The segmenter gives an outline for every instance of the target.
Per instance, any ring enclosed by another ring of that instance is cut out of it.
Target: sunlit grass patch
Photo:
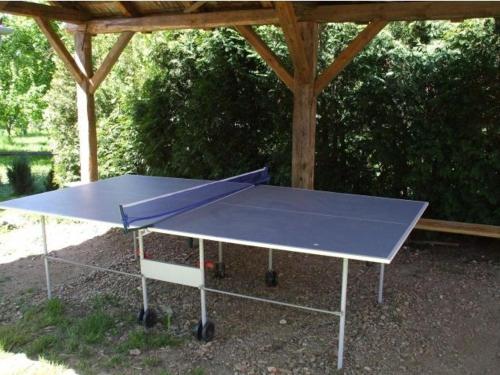
[[[193,369],[190,373],[190,375],[204,375],[205,373],[203,369],[201,368],[197,368]]]
[[[34,330],[41,329],[50,326],[62,326],[66,324],[64,312],[64,307],[62,303],[59,299],[51,299],[41,305],[28,308],[23,317],[20,323],[21,325]]]
[[[55,347],[59,341],[55,335],[51,334],[40,336],[29,342],[25,350],[26,354],[30,357],[36,356],[44,353],[49,351]]]
[[[24,346],[30,342],[32,338],[31,333],[23,327],[14,325],[15,326],[7,325],[2,325],[0,328],[0,348],[6,351],[11,351]]]
[[[115,323],[113,318],[103,311],[95,311],[80,319],[70,326],[68,330],[68,336],[75,336],[80,339],[83,343],[90,344],[102,343],[105,338],[105,334],[115,327]]]
[[[158,367],[161,363],[161,359],[155,356],[149,356],[143,359],[143,365],[149,367]]]
[[[41,134],[30,134],[22,136],[13,136],[9,138],[7,135],[0,135],[0,151],[18,151],[31,152],[46,151],[50,151],[49,143],[49,139],[47,135]]]
[[[164,332],[160,332],[146,331],[141,327],[137,327],[136,329],[129,333],[126,340],[117,347],[120,352],[127,352],[132,349],[142,349],[140,350],[154,349],[169,346],[175,346],[180,345],[181,341]]]
[[[167,346],[173,346],[181,344],[181,339],[175,338],[159,325],[156,329],[145,331],[144,327],[138,326],[129,312],[120,304],[120,300],[114,296],[106,295],[98,295],[83,304],[82,308],[75,310],[65,307],[61,300],[56,298],[39,305],[27,305],[24,299],[20,301],[23,317],[11,324],[0,326],[0,347],[5,351],[25,354],[32,359],[47,358],[54,362],[63,362],[71,358],[71,364],[77,363],[76,368],[83,373],[91,373],[98,367],[121,369],[130,363],[129,349],[140,349],[144,356],[140,359],[144,366],[152,368],[160,366],[161,360],[147,351]]]
[[[121,354],[115,354],[108,358],[109,359],[105,362],[104,363],[104,367],[109,368],[115,368],[129,364],[129,360],[125,355]]]
[[[13,198],[15,195],[9,183],[7,176],[7,170],[18,156],[13,155],[18,153],[41,152],[47,152],[50,150],[48,136],[41,134],[31,134],[31,135],[7,137],[7,135],[0,135],[0,201]],[[34,178],[35,192],[40,192],[45,190],[44,183],[47,176],[52,167],[53,162],[51,155],[27,155],[31,168],[32,173]]]

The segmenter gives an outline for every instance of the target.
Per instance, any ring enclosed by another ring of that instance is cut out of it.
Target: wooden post
[[[316,113],[317,101],[314,88],[315,83],[318,43],[318,27],[317,23],[309,22],[298,22],[299,30],[304,42],[305,55],[309,62],[306,70],[301,74],[295,69],[294,82],[294,93],[292,159],[292,186],[297,187],[310,189],[314,189],[315,147],[316,121]]]
[[[92,95],[88,81],[82,85],[77,85],[77,102],[80,151],[81,182],[87,182],[96,181],[98,177],[97,148],[96,120],[94,95]],[[76,32],[74,36],[76,53],[75,60],[84,74],[89,80],[93,75],[91,34],[80,32]]]

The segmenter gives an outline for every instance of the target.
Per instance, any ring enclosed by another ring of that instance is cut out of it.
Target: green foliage
[[[58,185],[55,180],[55,175],[54,168],[51,168],[44,180],[44,186],[46,191],[52,191],[58,189],[59,186]]]
[[[31,307],[24,312],[23,318],[14,325],[4,325],[0,326],[0,347],[7,351],[17,350],[22,347],[26,346],[30,354],[39,354],[44,350],[44,345],[49,342],[53,344],[52,335],[46,337],[42,335],[34,337],[34,333],[49,326],[57,325],[61,325],[65,323],[63,305],[59,299],[52,299],[39,306]]]
[[[69,337],[74,337],[88,344],[92,344],[101,343],[104,339],[107,332],[116,326],[114,320],[109,314],[99,309],[89,314],[70,327],[69,332]]]
[[[155,356],[151,356],[143,359],[143,364],[148,367],[158,367],[161,363],[161,359]]]
[[[65,67],[62,62],[57,61],[56,68],[51,84],[51,88],[46,95],[46,100],[48,105],[44,113],[44,121],[48,130],[54,152],[54,168],[56,180],[59,184],[79,179],[79,145],[77,123],[76,104],[76,91],[72,79],[67,72]]]
[[[34,189],[34,182],[31,170],[31,167],[28,161],[25,157],[18,157],[13,160],[12,166],[7,169],[7,175],[10,183],[14,191],[18,195],[22,195],[31,193]]]
[[[318,112],[334,114],[318,120],[317,187],[325,189],[419,199],[431,201],[428,215],[449,219],[500,224],[499,196],[497,190],[500,185],[500,156],[497,145],[500,140],[499,115],[499,68],[500,44],[491,21],[481,22],[469,21],[443,30],[442,39],[412,48],[398,44],[385,34],[375,40],[321,96],[318,105]]]
[[[43,99],[45,94],[49,87],[55,65],[47,57],[52,52],[46,39],[32,20],[19,17],[7,17],[3,20],[6,25],[13,28],[14,32],[8,36],[2,38],[0,46],[0,129],[6,130],[9,136],[16,134],[24,134],[29,130],[39,130],[42,126],[42,116],[46,103]]]
[[[92,299],[79,309],[65,309],[61,300],[55,298],[39,305],[31,305],[23,299],[16,303],[23,306],[23,316],[10,323],[0,324],[0,355],[4,351],[25,353],[30,357],[38,359],[42,357],[54,361],[67,363],[70,357],[71,368],[76,366],[77,372],[90,373],[91,368],[110,367],[123,372],[129,365],[128,350],[138,348],[146,355],[142,364],[151,367],[156,367],[161,363],[153,353],[147,353],[151,349],[181,344],[181,340],[159,330],[145,332],[143,327],[138,328],[135,319],[128,320],[124,318],[122,302],[114,296],[106,295],[101,295]]]
[[[47,136],[32,133],[26,136],[14,136],[10,138],[5,134],[0,136],[0,154],[5,152],[7,155],[0,155],[0,181],[4,185],[0,184],[0,200],[4,200],[13,198],[17,195],[8,183],[7,170],[12,167],[15,159],[20,155],[27,157],[31,168],[34,182],[34,192],[39,192],[45,189],[44,183],[47,175],[51,167],[51,155],[29,155],[29,152],[42,152],[49,151],[48,140]]]
[[[176,346],[180,344],[180,340],[173,337],[171,335],[159,332],[146,332],[143,328],[139,328],[134,331],[130,332],[127,338],[124,342],[119,345],[118,350],[122,352],[127,352],[132,349],[139,349],[144,350],[151,349],[155,349],[168,346]]]
[[[151,35],[135,35],[133,41],[124,51],[122,55],[97,92],[96,97],[97,129],[99,144],[98,152],[100,177],[104,178],[123,174],[144,172],[140,144],[137,138],[138,130],[132,115],[132,105],[136,99],[138,90],[154,68],[150,56],[154,47],[167,39],[167,33],[156,33]],[[56,180],[60,185],[67,182],[79,180],[80,173],[79,158],[79,144],[76,109],[76,94],[73,81],[62,62],[55,58],[56,69],[50,89],[46,96],[48,106],[43,115],[53,143]],[[99,57],[96,66],[107,53],[116,39],[116,36],[100,35],[94,39],[94,54]]]
[[[156,175],[173,175],[182,177],[215,178],[257,168],[267,163],[276,171],[282,169],[289,171],[290,159],[290,143],[289,139],[292,98],[288,90],[234,30],[225,29],[208,32],[195,31],[172,34],[172,40],[157,49],[155,58],[159,72],[148,80],[135,107],[135,121],[139,129],[139,134],[146,171]],[[289,173],[276,173],[274,183],[289,183]],[[270,34],[275,30],[263,29]]]
[[[41,354],[53,348],[57,345],[58,340],[56,336],[48,334],[49,335],[44,335],[37,337],[27,345],[26,352],[27,356],[36,356]]]
[[[320,189],[427,200],[431,203],[428,215],[441,218],[496,224],[500,223],[500,208],[498,190],[500,184],[499,69],[500,46],[498,28],[492,19],[459,23],[439,22],[394,23],[380,34],[318,97],[315,186]],[[274,184],[288,185],[290,181],[291,151],[292,95],[250,46],[234,30],[222,30],[161,33],[136,36],[98,92],[97,99],[100,177],[105,177],[127,173],[142,173],[198,178],[219,178],[268,164],[271,168]],[[54,77],[48,97],[46,120],[51,130],[57,155],[55,169],[57,180],[66,181],[79,178],[78,145],[73,84],[61,65]],[[322,71],[362,28],[355,24],[325,25],[321,34],[318,70]],[[288,68],[292,70],[282,33],[273,27],[259,27],[258,31]],[[107,36],[97,38],[94,45],[100,60],[114,41]]]

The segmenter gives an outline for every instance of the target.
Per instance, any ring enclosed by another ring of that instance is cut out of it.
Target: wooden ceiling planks
[[[278,24],[277,12],[274,8],[282,6],[279,2],[257,1],[217,1],[195,2],[167,1],[138,1],[122,2],[121,7],[112,1],[87,2],[83,1],[51,1],[49,5],[25,1],[0,2],[0,12],[63,21],[73,23],[83,23],[89,20],[99,25],[100,19],[109,26],[101,28],[96,26],[94,32],[153,31],[162,29],[199,28],[240,25]],[[488,17],[500,17],[500,2],[490,1],[458,1],[448,2],[432,1],[410,2],[394,1],[393,2],[284,2],[292,4],[298,21],[323,23],[334,22],[345,22],[368,23],[376,19],[388,21],[441,20],[462,20],[467,18]],[[111,24],[118,23],[126,16],[122,10],[124,6],[134,7],[141,16],[128,19],[129,25],[135,21],[136,25],[130,25],[131,29],[125,30],[120,26],[114,29]],[[181,17],[189,6],[204,17],[191,24]],[[167,20],[163,25],[157,22],[147,31],[147,22],[142,17],[161,15]],[[253,14],[245,20],[241,20],[245,12]],[[179,22],[172,22],[174,17],[179,17]],[[216,18],[220,22],[212,22]],[[204,19],[208,23],[203,25]]]

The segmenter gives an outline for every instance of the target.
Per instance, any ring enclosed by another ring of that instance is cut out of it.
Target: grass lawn
[[[147,356],[148,352],[156,349],[181,345],[184,341],[169,334],[166,322],[163,327],[146,332],[115,297],[107,295],[99,295],[84,307],[71,311],[65,307],[61,301],[55,298],[40,305],[26,305],[22,307],[23,317],[12,324],[0,325],[0,353],[22,353],[31,359],[37,361],[42,359],[56,365],[73,368],[79,373],[88,374],[98,373],[105,369],[120,373],[122,369],[126,369],[139,360],[139,358],[129,356],[130,349],[139,350],[146,355],[140,358],[140,365],[148,372],[159,374],[169,374],[161,368],[161,360],[154,356]]]
[[[7,135],[3,134],[0,137],[0,152],[14,151],[27,152],[50,151],[49,142],[48,136],[43,134],[30,134],[23,136],[14,136],[9,139]]]
[[[0,152],[30,152],[49,151],[49,141],[47,135],[34,134],[33,135],[19,136],[8,138],[7,135],[0,135]],[[44,190],[44,180],[52,166],[52,158],[49,156],[37,156],[28,156],[30,161],[35,182],[35,192],[40,192]],[[15,156],[0,156],[0,201],[10,199],[15,197],[11,187],[8,182],[7,173],[7,169],[15,158]]]

